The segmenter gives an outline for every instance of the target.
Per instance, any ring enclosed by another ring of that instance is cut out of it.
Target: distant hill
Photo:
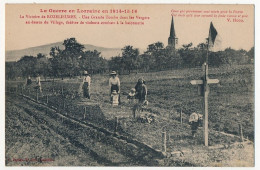
[[[25,55],[30,55],[35,56],[39,53],[42,53],[46,55],[50,55],[49,54],[51,47],[58,46],[61,48],[59,49],[64,49],[63,42],[55,42],[57,43],[53,43],[40,46],[32,47],[24,49],[18,50],[12,50],[6,51],[5,57],[6,61],[10,62],[11,61],[16,61],[18,60]],[[100,47],[92,45],[86,44],[82,44],[85,46],[85,50],[95,50],[95,49],[100,52],[103,57],[107,59],[111,58],[112,56],[116,56],[122,53],[120,48],[108,48]]]

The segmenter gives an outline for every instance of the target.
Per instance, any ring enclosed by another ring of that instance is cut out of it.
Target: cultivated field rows
[[[163,131],[167,131],[167,151],[172,152],[188,150],[198,153],[204,153],[202,128],[200,127],[195,139],[191,138],[191,132],[188,123],[188,115],[192,112],[202,112],[202,97],[198,96],[196,87],[190,85],[189,81],[193,79],[198,79],[202,76],[201,69],[184,69],[180,70],[176,70],[151,73],[142,73],[119,76],[121,80],[121,98],[122,104],[117,107],[111,107],[109,100],[108,75],[92,75],[91,100],[82,99],[80,86],[81,78],[42,82],[43,93],[38,95],[38,100],[49,104],[74,117],[80,120],[89,121],[113,131],[115,117],[118,117],[119,121],[118,133],[134,138],[149,145],[153,148],[158,150],[162,150],[162,141],[161,136]],[[211,86],[209,104],[209,129],[210,127],[209,142],[210,146],[221,145],[225,147],[231,144],[239,141],[239,138],[230,137],[216,132],[221,131],[237,135],[239,134],[238,126],[241,121],[245,137],[254,140],[254,103],[253,96],[254,92],[253,77],[253,67],[247,65],[234,68],[224,67],[226,68],[210,69],[210,77],[220,79],[220,84]],[[144,77],[148,88],[148,97],[149,105],[144,112],[155,114],[156,121],[150,124],[136,121],[132,117],[132,105],[127,102],[126,95],[135,84],[139,77]],[[210,153],[204,160],[206,165],[217,161],[224,163],[224,159],[229,159],[235,155],[234,148],[231,147],[227,149],[234,153],[233,155],[228,155],[223,152],[219,151],[218,160],[214,159],[208,161]],[[24,88],[22,93],[35,99],[37,98],[36,92],[33,86]],[[201,159],[193,159],[188,161],[196,165],[201,164]],[[183,125],[180,124],[180,112],[183,112]]]

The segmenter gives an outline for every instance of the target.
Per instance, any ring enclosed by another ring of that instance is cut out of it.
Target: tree
[[[89,72],[96,73],[104,72],[104,69],[106,69],[107,65],[106,59],[102,58],[101,53],[96,50],[93,51],[85,51],[80,58],[80,69],[83,70],[88,70]]]
[[[52,75],[55,77],[58,77],[62,75],[63,64],[61,54],[62,54],[62,50],[59,49],[59,47],[51,47],[50,54],[50,55],[52,58],[50,59],[52,71]]]
[[[164,44],[162,42],[158,42],[148,45],[147,51],[144,53],[148,55],[151,60],[149,63],[150,65],[151,63],[150,68],[156,69],[159,69],[160,70],[164,68],[167,61],[166,56],[164,52]]]
[[[24,56],[17,62],[18,64],[18,66],[20,69],[23,77],[32,76],[33,74],[33,77],[36,73],[36,71],[35,66],[37,62],[37,58],[33,56]]]
[[[129,70],[128,71],[130,74],[131,70],[133,70],[137,68],[137,58],[139,54],[139,50],[137,48],[133,48],[133,46],[127,45],[129,46],[125,46],[122,50],[122,64],[124,65],[122,65],[125,70]]]
[[[253,47],[247,52],[248,58],[249,56],[248,63],[254,63],[254,57],[255,59],[254,52],[254,47]]]
[[[116,57],[112,57],[108,62],[109,68],[110,70],[114,70],[118,71],[121,70],[122,66],[122,57],[118,56],[114,56]]]
[[[65,47],[65,49],[64,50],[60,50],[59,47],[52,47],[50,51],[50,54],[52,57],[51,61],[52,65],[53,75],[56,76],[61,76],[62,78],[66,76],[72,77],[74,75],[78,75],[80,71],[79,62],[80,58],[84,52],[83,53],[83,49],[86,48],[81,44],[77,42],[75,38],[71,38],[64,40],[63,44]]]
[[[21,71],[19,66],[18,66],[17,62],[6,62],[5,66],[6,70],[5,68],[5,73],[6,79],[11,80],[11,79],[15,79],[15,78],[23,75]]]
[[[51,69],[50,61],[49,60],[44,54],[40,53],[38,54],[37,54],[35,66],[35,72],[44,76],[45,78],[50,75]]]
[[[70,56],[74,58],[74,57],[78,57],[82,54],[84,49],[85,49],[84,45],[81,44],[77,42],[78,41],[74,38],[71,38],[64,40],[63,44],[65,47],[65,49],[63,51],[63,55],[65,55]]]
[[[167,54],[165,54],[167,57],[166,56],[167,60],[167,68],[171,69],[176,68],[182,67],[183,65],[183,61],[179,53],[174,49],[170,46],[166,48],[165,49],[165,53]]]
[[[195,66],[194,62],[195,64],[197,61],[196,62],[196,57],[195,52],[193,48],[191,48],[193,44],[191,43],[188,44],[186,44],[182,45],[182,48],[178,50],[178,52],[180,55],[183,61],[185,66],[192,67],[190,66]]]

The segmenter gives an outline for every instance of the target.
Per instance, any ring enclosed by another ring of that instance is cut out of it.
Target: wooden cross
[[[202,79],[203,80],[192,80],[190,83],[193,85],[197,85],[202,86],[203,90],[204,102],[204,116],[203,121],[204,121],[203,125],[204,133],[204,145],[207,146],[208,146],[208,100],[209,88],[209,84],[215,84],[219,83],[219,80],[217,79],[209,79],[208,74],[208,64],[206,63],[204,63],[205,70],[205,74]]]

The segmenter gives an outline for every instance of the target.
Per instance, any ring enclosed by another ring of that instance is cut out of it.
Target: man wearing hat
[[[86,98],[90,99],[90,87],[91,79],[87,71],[83,71],[85,72],[82,74],[84,74],[83,81],[83,88],[82,86],[83,92],[83,96]]]
[[[109,80],[110,93],[110,97],[111,95],[114,90],[119,94],[120,92],[120,81],[118,77],[117,78],[117,74],[116,71],[112,71],[110,75],[111,75],[111,78]],[[120,94],[119,96],[119,104],[120,102]]]

